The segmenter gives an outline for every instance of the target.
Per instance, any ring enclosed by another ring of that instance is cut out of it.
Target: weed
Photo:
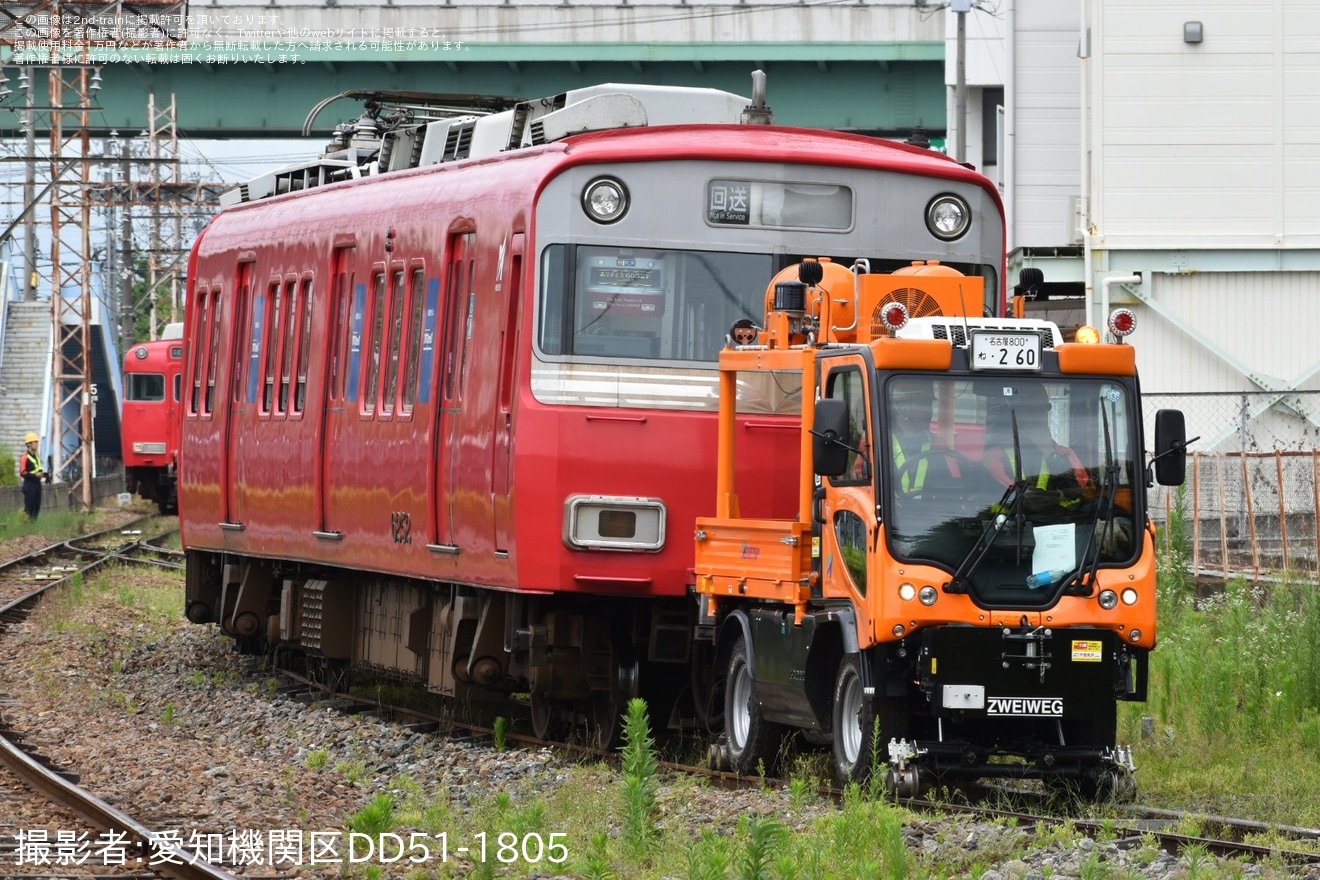
[[[704,829],[699,839],[688,851],[688,868],[687,875],[690,880],[726,880],[731,863],[726,840],[715,834],[710,828]]]
[[[804,778],[795,777],[789,781],[789,792],[790,806],[793,812],[800,815],[808,804],[808,799],[811,793],[811,786]]]
[[[657,811],[656,786],[656,773],[658,766],[654,740],[651,734],[646,702],[638,697],[629,701],[624,721],[623,740],[621,759],[623,778],[623,837],[629,849],[637,856],[644,856],[657,834],[654,818]]]
[[[600,833],[593,836],[590,847],[584,859],[583,868],[583,876],[588,880],[613,880],[618,876],[612,868],[606,852],[608,840],[608,834]]]
[[[358,784],[365,784],[371,777],[370,771],[365,762],[359,759],[352,759],[336,764],[335,769],[349,781]]]
[[[768,817],[744,817],[740,822],[740,830],[745,830],[746,836],[735,860],[735,877],[739,880],[767,880],[771,877],[770,868],[782,851],[788,836],[788,830],[777,821]]]
[[[387,794],[379,794],[365,806],[350,817],[347,824],[350,831],[376,838],[385,833],[393,831],[395,826],[395,806],[393,798]]]

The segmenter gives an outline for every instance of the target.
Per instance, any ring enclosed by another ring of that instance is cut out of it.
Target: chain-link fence
[[[1183,503],[1191,543],[1193,571],[1203,576],[1260,578],[1285,571],[1313,579],[1320,576],[1320,429],[1320,391],[1145,394],[1146,420],[1151,425],[1157,409],[1174,408],[1184,411],[1189,438],[1198,437],[1190,446]],[[1158,486],[1150,492],[1151,515],[1158,522],[1166,522],[1176,502],[1175,491]]]

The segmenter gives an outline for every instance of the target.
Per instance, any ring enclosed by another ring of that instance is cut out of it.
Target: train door
[[[494,548],[497,556],[507,555],[513,534],[512,467],[513,406],[518,345],[518,324],[524,243],[524,233],[513,233],[511,245],[498,265],[495,289],[502,305],[499,372],[495,430],[491,466],[494,522]]]
[[[326,337],[326,380],[321,386],[319,425],[314,443],[317,451],[314,479],[316,504],[316,527],[314,533],[319,539],[336,540],[342,537],[342,529],[336,520],[333,502],[332,466],[344,432],[346,415],[345,394],[352,312],[353,278],[349,270],[349,262],[356,245],[336,246],[332,260],[332,288],[329,310],[329,326]]]
[[[435,550],[457,554],[460,550],[454,524],[454,505],[459,475],[457,471],[458,445],[462,443],[463,376],[475,303],[475,295],[472,278],[475,233],[452,233],[447,250],[442,334],[440,349],[437,411],[439,420],[434,454],[436,481],[434,493],[436,535]]]
[[[246,260],[238,265],[238,284],[233,300],[229,358],[230,378],[224,422],[224,470],[221,481],[223,519],[222,528],[243,529],[243,519],[239,483],[242,479],[241,468],[243,439],[247,432],[238,430],[250,399],[255,402],[255,386],[249,394],[248,383],[256,381],[256,369],[252,362],[259,354],[260,327],[249,324],[249,316],[253,313],[251,299],[253,263]],[[259,304],[254,313],[260,315],[261,309]]]

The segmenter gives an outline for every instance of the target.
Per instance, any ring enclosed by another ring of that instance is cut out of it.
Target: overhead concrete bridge
[[[154,91],[157,107],[176,99],[178,131],[189,138],[298,135],[308,112],[327,96],[351,89],[391,89],[535,98],[608,81],[707,87],[750,95],[752,70],[768,72],[768,98],[777,123],[858,131],[905,138],[916,125],[939,137],[945,130],[944,16],[898,0],[786,3],[761,1],[681,3],[626,0],[611,3],[551,0],[355,3],[281,1],[277,4],[194,3],[170,16],[142,11],[140,45],[130,48],[91,39],[92,62],[104,65],[92,128],[133,133],[147,126],[147,94]],[[0,49],[7,65],[40,57],[35,41]],[[0,115],[0,137],[12,136],[17,114]],[[325,114],[325,127],[341,120]]]

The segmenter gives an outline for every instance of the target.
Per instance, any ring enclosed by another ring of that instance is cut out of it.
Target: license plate
[[[1032,332],[974,331],[971,336],[971,365],[974,370],[1040,371],[1041,367],[1041,354],[1042,346],[1040,334]]]

